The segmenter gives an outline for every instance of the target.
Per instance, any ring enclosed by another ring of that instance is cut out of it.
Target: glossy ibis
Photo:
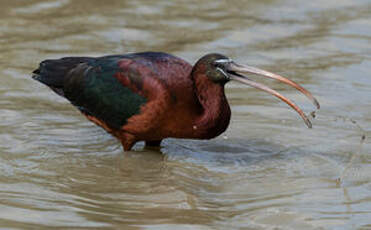
[[[224,87],[227,82],[234,80],[267,92],[277,97],[285,102],[300,114],[307,126],[311,128],[311,123],[301,109],[288,99],[272,89],[264,85],[251,80],[242,74],[254,74],[275,79],[292,86],[304,94],[319,108],[319,104],[312,94],[294,82],[276,74],[245,65],[240,65],[223,55],[214,53],[206,55],[199,59],[193,67],[188,62],[169,54],[157,52],[144,52],[131,54],[96,57],[69,57],[41,62],[39,68],[34,71],[33,78],[50,87],[53,91],[69,100],[76,107],[90,120],[100,126],[120,140],[125,150],[130,150],[137,141],[145,141],[147,146],[159,146],[162,139],[170,137],[179,138],[208,139],[216,137],[225,131],[229,124],[231,112],[224,91]]]

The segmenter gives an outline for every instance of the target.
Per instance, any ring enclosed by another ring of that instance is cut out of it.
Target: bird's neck
[[[201,113],[193,125],[194,134],[198,138],[205,139],[209,139],[217,136],[224,132],[227,128],[229,124],[231,113],[230,108],[225,95],[224,90],[224,85],[220,84],[213,83],[206,75],[201,74],[197,74],[194,78],[196,94],[201,107]]]

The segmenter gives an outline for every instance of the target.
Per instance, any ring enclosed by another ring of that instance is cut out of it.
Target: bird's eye
[[[216,62],[213,62],[213,66],[217,68],[223,68],[224,66],[224,64]]]
[[[222,64],[216,61],[215,61],[211,63],[214,65],[212,66],[216,67],[220,67],[221,65]]]

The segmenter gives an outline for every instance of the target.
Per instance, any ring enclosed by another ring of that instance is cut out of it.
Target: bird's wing
[[[147,98],[143,93],[132,86],[133,82],[124,83],[118,79],[122,74],[118,65],[119,58],[115,57],[109,58],[105,57],[92,60],[91,61],[79,64],[66,75],[63,88],[64,96],[84,114],[102,121],[111,128],[118,130],[127,123],[129,118],[141,112],[141,106],[147,103]],[[136,76],[138,79],[142,76]]]
[[[185,81],[191,85],[187,77],[192,67],[183,60],[164,53],[147,52],[134,54],[106,56],[97,58],[79,57],[68,57],[55,60],[49,60],[43,61],[38,69],[34,71],[34,78],[52,88],[55,92],[71,101],[81,112],[94,122],[102,126],[108,131],[122,131],[138,135],[155,132],[162,123],[168,110],[176,102],[181,81]]]

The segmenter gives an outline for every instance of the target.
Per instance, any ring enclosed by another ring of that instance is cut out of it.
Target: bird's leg
[[[160,147],[162,140],[156,140],[154,141],[145,141],[145,146],[150,148],[155,147]]]
[[[123,146],[124,151],[130,151],[131,149],[137,141],[135,137],[135,136],[125,133],[127,134],[121,135],[119,139],[120,139]]]

